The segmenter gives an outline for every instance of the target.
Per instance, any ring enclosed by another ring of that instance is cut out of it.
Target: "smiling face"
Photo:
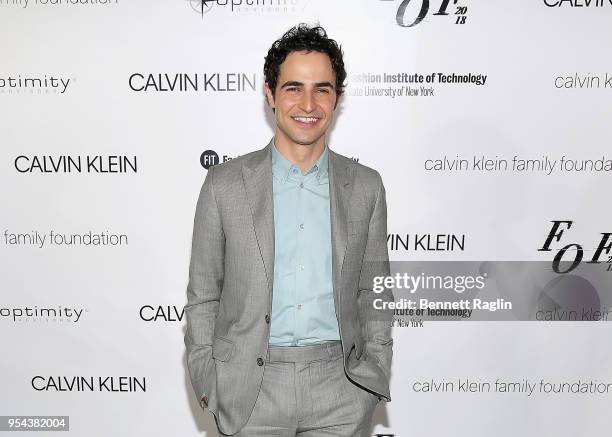
[[[324,145],[325,134],[332,121],[337,98],[335,86],[335,75],[329,58],[327,54],[314,51],[310,52],[301,51],[288,54],[285,60],[281,65],[276,90],[271,90],[266,82],[265,89],[268,102],[275,110],[276,124],[276,140],[291,146],[304,145]]]

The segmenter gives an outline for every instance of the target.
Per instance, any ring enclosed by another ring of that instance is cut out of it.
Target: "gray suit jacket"
[[[255,403],[262,380],[268,343],[272,302],[272,286],[274,275],[274,228],[271,153],[273,139],[266,147],[210,168],[201,189],[196,208],[187,294],[188,301],[185,307],[187,363],[193,388],[199,400],[205,393],[208,397],[208,408],[215,416],[219,429],[226,434],[234,434],[246,423]],[[387,301],[393,301],[391,289],[378,294],[372,292],[373,277],[390,275],[386,238],[387,234],[385,190],[379,173],[329,149],[329,176],[332,249],[332,268],[334,299],[343,351],[346,374],[351,381],[390,402],[389,382],[392,353],[391,323],[392,311],[375,310],[371,302],[377,298]]]

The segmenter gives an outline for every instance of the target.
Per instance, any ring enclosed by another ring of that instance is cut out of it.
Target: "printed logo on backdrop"
[[[127,234],[122,234],[112,233],[107,230],[103,231],[69,232],[59,232],[56,230],[43,231],[37,230],[32,230],[26,233],[6,230],[5,228],[2,241],[7,247],[29,247],[38,249],[62,247],[116,247],[128,245],[128,238]]]
[[[349,75],[348,84],[346,94],[349,96],[375,98],[387,98],[400,100],[420,97],[433,98],[449,87],[460,88],[467,93],[483,88],[487,84],[488,75],[481,72],[439,72],[423,73],[390,71],[381,73],[363,72]]]
[[[138,92],[203,92],[207,93],[248,92],[255,92],[257,89],[257,77],[256,73],[246,72],[229,72],[185,73],[149,73],[137,72],[131,74],[128,79],[128,85],[131,91]]]
[[[202,18],[216,16],[216,13],[252,15],[277,14],[293,14],[303,12],[310,0],[186,0],[193,11],[199,14]]]
[[[555,175],[590,174],[603,174],[612,172],[612,160],[609,156],[603,155],[596,157],[579,157],[560,155],[544,155],[537,157],[511,154],[507,156],[493,155],[457,155],[453,156],[444,155],[426,158],[423,162],[423,169],[428,172],[463,174],[473,173],[486,174],[511,173],[516,175],[539,174],[547,176]]]
[[[574,8],[593,7],[597,7],[612,6],[612,0],[543,0],[544,5],[551,7],[569,7]]]
[[[88,308],[68,306],[48,306],[29,305],[17,307],[0,307],[0,321],[6,321],[16,323],[78,323],[89,310]]]
[[[140,308],[139,313],[140,319],[147,322],[179,322],[183,320],[184,312],[184,308],[173,305],[165,305],[167,306],[159,305],[155,306],[151,305],[145,305]]]
[[[465,234],[437,233],[439,234],[425,233],[404,234],[394,233],[387,234],[387,244],[390,251],[430,252],[442,252],[465,251]]]
[[[536,250],[543,252],[552,252],[554,255],[551,263],[552,271],[556,275],[542,287],[537,300],[538,308],[535,320],[550,321],[603,321],[612,320],[612,309],[610,280],[612,269],[612,232],[597,232],[581,223],[570,220],[552,220],[541,247]],[[577,229],[587,232],[587,241],[577,241],[570,236]],[[602,282],[601,277],[608,280]]]
[[[118,4],[118,0],[0,0],[0,7],[4,5],[19,7],[24,9],[38,6],[45,7],[57,6],[58,7],[81,6],[109,6]]]
[[[587,249],[582,243],[572,242],[561,247],[551,248],[554,243],[559,243],[564,236],[572,227],[575,221],[569,220],[553,220],[552,225],[542,246],[538,251],[547,252],[556,251],[552,264],[553,271],[561,274],[568,273],[576,269],[583,261],[585,257],[585,252],[593,252],[586,255],[591,258],[585,263],[592,264],[605,264],[605,270],[612,273],[612,254],[610,254],[612,247],[612,232],[602,232],[595,234],[593,239],[588,244]]]
[[[14,74],[12,75],[0,76],[0,94],[46,94],[64,94],[70,91],[76,82],[76,78],[67,76],[49,75],[45,74],[37,75]]]
[[[433,0],[430,4],[430,0],[378,0],[387,3],[399,3],[396,11],[395,18],[396,24],[403,27],[413,27],[421,23],[444,23],[460,25],[466,24],[468,20],[468,0]]]
[[[44,392],[112,392],[146,392],[146,376],[137,376],[69,376],[48,376],[36,375],[31,378],[31,386],[35,391]]]
[[[593,89],[597,90],[602,89],[612,90],[612,73],[606,72],[598,74],[586,73],[581,73],[575,72],[575,73],[563,75],[561,74],[555,75],[554,80],[554,86],[558,89]]]
[[[200,156],[200,162],[202,166],[203,167],[207,170],[212,166],[218,164],[219,162],[219,157],[217,153],[213,150],[205,150]],[[225,159],[225,154],[224,157]]]
[[[220,163],[220,159],[218,153],[213,150],[205,150],[200,156],[200,163],[203,168],[207,170],[211,167]],[[222,161],[223,163],[231,160],[237,156],[232,157],[227,155],[222,155]],[[359,157],[350,157],[355,162],[359,162]]]
[[[13,160],[14,168],[17,172],[24,174],[36,173],[41,174],[91,173],[112,175],[117,174],[138,173],[137,156],[117,155],[87,155],[83,156],[77,155],[34,155],[30,156],[26,155],[19,155]]]
[[[218,153],[214,150],[205,150],[200,156],[200,163],[203,168],[207,170],[214,165],[218,165],[221,161],[223,163],[231,160],[236,157],[241,155],[231,156],[223,154],[221,158],[220,158]]]
[[[212,9],[212,7],[215,2],[210,0],[206,1],[207,0],[187,0],[193,10],[199,13],[203,16],[206,13],[210,12]]]

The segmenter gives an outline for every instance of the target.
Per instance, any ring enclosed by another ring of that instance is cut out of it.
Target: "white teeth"
[[[309,117],[294,117],[295,120],[305,123],[314,123],[319,120],[317,119],[319,118]]]

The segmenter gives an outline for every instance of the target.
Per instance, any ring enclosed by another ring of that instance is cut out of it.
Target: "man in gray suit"
[[[196,207],[189,278],[185,310],[187,361],[192,385],[203,406],[214,415],[220,434],[240,436],[367,436],[373,411],[379,400],[390,401],[389,382],[392,355],[391,310],[381,308],[394,298],[391,289],[373,290],[374,277],[390,276],[386,237],[387,233],[385,190],[379,173],[329,149],[325,139],[346,78],[341,48],[319,27],[299,25],[286,32],[269,50],[264,66],[266,98],[276,117],[275,135],[266,147],[210,168],[203,184]]]

